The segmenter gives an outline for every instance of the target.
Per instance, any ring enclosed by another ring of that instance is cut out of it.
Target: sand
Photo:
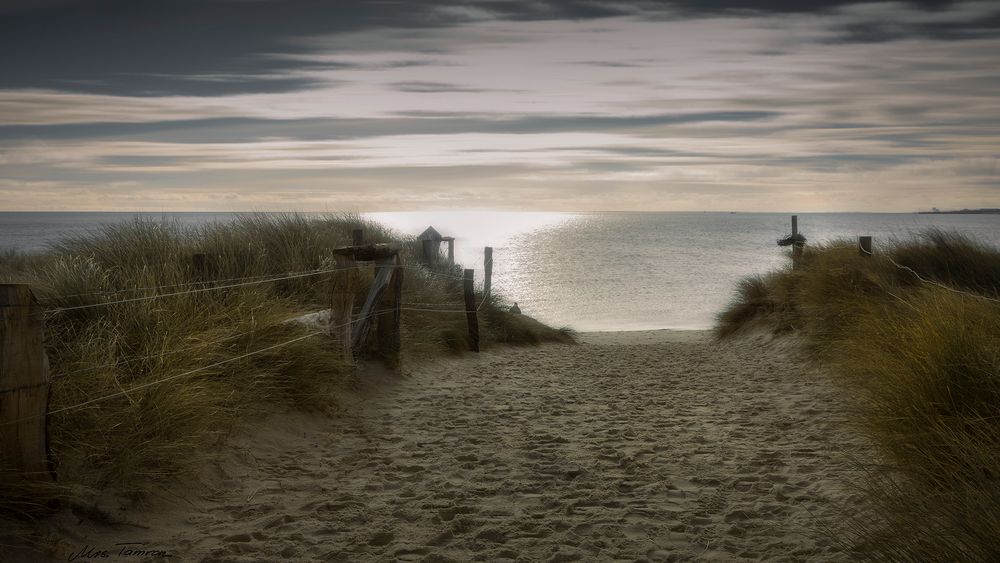
[[[535,348],[500,348],[414,366],[401,377],[370,370],[341,413],[333,417],[291,413],[273,416],[236,435],[200,484],[181,487],[170,496],[152,501],[142,510],[122,507],[116,514],[138,525],[111,529],[69,518],[55,521],[69,550],[89,545],[112,550],[110,560],[142,560],[119,556],[115,542],[132,541],[171,553],[173,561],[682,561],[691,560],[848,561],[829,532],[857,502],[855,460],[871,456],[867,443],[845,425],[848,407],[825,373],[806,367],[781,345],[769,344],[761,337],[718,343],[699,330],[583,334],[579,345],[547,345]]]

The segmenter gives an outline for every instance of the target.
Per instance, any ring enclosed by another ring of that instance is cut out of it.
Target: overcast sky
[[[822,2],[511,0],[448,1],[192,0],[2,0],[0,9],[0,210],[390,210],[492,208],[533,210],[908,211],[931,208],[1000,207],[1000,2]]]

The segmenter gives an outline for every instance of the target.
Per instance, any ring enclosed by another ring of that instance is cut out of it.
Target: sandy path
[[[269,419],[266,429],[235,439],[230,458],[210,481],[215,488],[210,494],[190,494],[189,503],[129,516],[150,527],[125,531],[75,530],[77,542],[98,545],[140,540],[148,548],[165,549],[183,561],[275,561],[279,560],[390,561],[759,560],[846,560],[815,528],[837,523],[852,475],[847,457],[864,454],[864,442],[843,428],[844,409],[830,383],[777,350],[762,348],[759,340],[714,344],[704,332],[590,333],[581,345],[497,350],[422,365],[410,378],[385,378],[368,386],[344,415],[333,419],[293,415]]]

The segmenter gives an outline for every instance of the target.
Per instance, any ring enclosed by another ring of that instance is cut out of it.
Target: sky
[[[434,209],[697,211],[884,211],[1000,207],[1000,2],[703,1],[457,0],[1,0],[0,13],[0,210],[396,211]]]

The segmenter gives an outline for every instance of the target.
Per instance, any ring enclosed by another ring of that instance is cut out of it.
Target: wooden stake
[[[863,256],[872,256],[873,252],[873,236],[859,236],[859,241],[858,245],[859,249],[859,253]]]
[[[493,267],[493,248],[487,245],[484,249],[484,300],[491,294],[492,271]]]
[[[478,317],[476,309],[474,289],[474,269],[464,269],[464,295],[469,334],[470,346],[470,350],[476,352],[480,352],[479,343],[479,334]]]
[[[42,311],[27,284],[1,284],[0,289],[0,464],[33,479],[51,480],[55,477],[48,457],[47,417],[50,382],[48,361],[44,348],[44,335]]]
[[[385,366],[390,369],[395,369],[399,367],[401,311],[401,297],[403,281],[403,269],[399,267],[402,263],[398,255],[393,258],[389,285],[379,302],[377,321],[378,349]]]
[[[391,274],[396,268],[391,267],[395,262],[395,257],[377,259],[376,264],[376,270],[375,279],[360,313],[360,317],[354,326],[351,343],[354,350],[359,352],[367,340],[373,318],[377,311],[375,307],[383,293],[389,285]]]
[[[364,243],[364,233],[363,229],[352,229],[352,242],[353,246],[362,246]]]
[[[334,273],[334,280],[331,307],[331,316],[330,320],[331,334],[335,341],[340,343],[340,347],[345,358],[352,358],[351,326],[350,325],[354,300],[355,262],[353,258],[345,255],[335,255],[336,270],[343,270]]]
[[[798,215],[792,215],[791,218],[792,235],[793,239],[792,246],[792,265],[793,269],[798,268],[802,257],[803,249],[803,245],[793,240],[798,234]]]

